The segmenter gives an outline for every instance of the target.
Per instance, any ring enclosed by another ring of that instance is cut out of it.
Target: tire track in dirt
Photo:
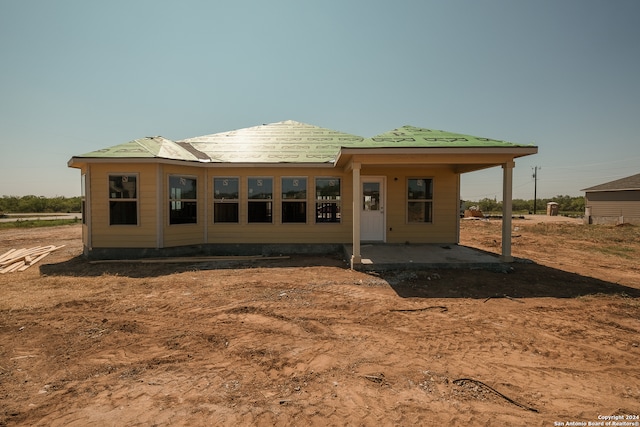
[[[42,277],[28,269],[18,282],[7,280],[0,282],[5,298],[0,303],[0,398],[5,406],[0,413],[0,425],[80,425],[117,423],[131,425],[275,425],[279,423],[323,426],[348,424],[415,425],[500,425],[546,424],[556,419],[594,419],[593,412],[632,412],[640,396],[636,340],[640,316],[637,300],[612,294],[618,288],[535,265],[516,266],[517,274],[499,275],[480,272],[407,272],[380,275],[356,273],[335,266],[298,268],[279,264],[269,267],[209,270],[199,266],[174,272],[170,266],[143,269],[138,266],[98,267],[76,262],[47,270],[53,275]],[[460,378],[476,378],[518,402],[540,409],[539,415],[519,408],[478,386],[453,382]],[[605,294],[575,298],[604,289]],[[506,293],[517,300],[493,297]],[[443,306],[447,311],[427,308]]]

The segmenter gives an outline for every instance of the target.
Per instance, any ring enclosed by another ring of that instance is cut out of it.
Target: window
[[[233,178],[221,177],[219,178],[214,178],[214,222],[219,223],[239,223],[239,178]]]
[[[380,210],[380,190],[381,182],[364,182],[362,190],[363,191],[362,204],[362,211],[376,211]]]
[[[138,203],[137,198],[137,176],[133,174],[126,175],[109,175],[109,211],[110,225],[138,225],[138,220],[137,207]]]
[[[248,178],[248,223],[272,223],[273,188],[273,178]]]
[[[82,224],[87,224],[86,217],[86,174],[82,174],[81,179],[81,208]]]
[[[169,195],[170,211],[169,220],[170,224],[193,224],[197,223],[197,180],[193,178],[181,176],[169,176],[169,187],[170,191]]]
[[[407,209],[408,215],[407,221],[411,223],[432,223],[433,180],[431,179],[419,178],[421,179],[408,179],[408,205]]]
[[[341,187],[340,178],[316,178],[316,223],[336,223],[340,222],[341,215],[340,214]]]
[[[306,223],[307,205],[307,179],[303,177],[299,178],[293,177],[295,178],[282,178],[282,223]]]

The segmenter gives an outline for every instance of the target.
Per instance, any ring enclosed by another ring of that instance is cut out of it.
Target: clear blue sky
[[[538,145],[540,154],[517,160],[514,175],[514,198],[533,199],[532,167],[539,165],[538,196],[581,195],[580,189],[640,173],[640,1],[634,0],[441,0],[204,1],[172,1],[0,0],[0,195],[79,196],[80,171],[65,166],[70,157],[145,136],[160,135],[174,140],[290,119],[369,137],[405,124]],[[501,169],[497,168],[462,176],[462,199],[501,198]]]

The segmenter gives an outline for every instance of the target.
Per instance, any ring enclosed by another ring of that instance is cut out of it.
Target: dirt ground
[[[619,416],[618,422],[636,423],[640,408],[640,241],[606,245],[584,236],[587,227],[575,221],[536,224],[546,218],[514,220],[512,253],[519,258],[509,274],[477,270],[404,271],[370,274],[350,271],[340,258],[301,257],[236,264],[90,264],[82,257],[79,225],[45,229],[0,231],[0,255],[9,249],[53,244],[66,246],[24,272],[0,275],[0,426],[29,425],[35,426],[336,425],[566,425],[571,422],[607,422],[602,417]],[[461,221],[461,243],[495,253],[500,251],[500,221]],[[639,227],[623,227],[631,234]]]

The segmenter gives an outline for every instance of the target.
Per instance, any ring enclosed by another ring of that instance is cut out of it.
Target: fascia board
[[[146,164],[161,164],[210,168],[332,168],[336,165],[332,163],[254,163],[205,162],[187,161],[165,159],[153,158],[85,158],[73,157],[67,163],[68,167],[79,168],[85,164],[137,164],[141,163]]]
[[[621,188],[617,189],[601,189],[597,190],[583,189],[578,191],[583,191],[588,193],[605,192],[611,192],[632,191],[640,191],[640,188]]]
[[[342,147],[336,158],[336,165],[342,165],[347,162],[347,158],[354,155],[401,155],[416,155],[420,154],[439,155],[465,155],[490,154],[511,155],[515,158],[538,153],[538,146],[527,147],[456,147],[452,148],[448,147],[423,147],[391,148],[387,147],[373,148],[356,148]],[[478,163],[487,163],[483,161]]]

